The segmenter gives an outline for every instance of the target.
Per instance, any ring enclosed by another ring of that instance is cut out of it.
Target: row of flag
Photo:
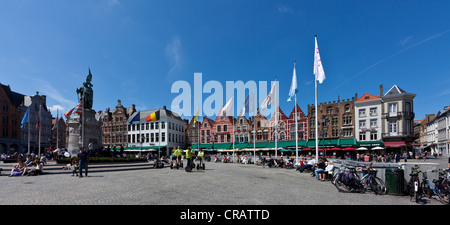
[[[315,76],[315,80],[322,84],[325,79],[326,79],[320,56],[317,40],[317,36],[315,36],[314,62],[313,72]],[[273,82],[272,87],[270,92],[262,103],[260,108],[265,111],[269,105],[276,105],[276,98],[277,100],[276,93],[277,93],[276,88],[276,82]],[[244,107],[240,114],[242,116],[244,112],[249,113],[254,113],[254,104],[249,104],[254,101],[254,90],[252,90],[250,94],[245,98]],[[223,117],[229,116],[233,115],[234,111],[233,104],[234,100],[233,95],[232,97],[221,110],[218,116]],[[295,65],[294,66],[293,75],[291,85],[289,92],[289,97],[287,101],[290,102],[294,96],[298,93],[298,89],[296,72]],[[198,115],[198,108],[197,113],[194,119],[194,125]]]

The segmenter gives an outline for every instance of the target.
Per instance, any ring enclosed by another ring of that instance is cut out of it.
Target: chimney
[[[382,97],[383,95],[383,85],[380,85],[379,88],[379,97]]]
[[[166,110],[166,106],[164,104],[163,109]]]
[[[132,112],[135,112],[136,111],[135,106],[135,104],[132,104]]]

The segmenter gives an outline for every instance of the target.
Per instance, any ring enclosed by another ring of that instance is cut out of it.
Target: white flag
[[[293,75],[291,86],[289,93],[289,97],[287,101],[289,102],[293,100],[292,99],[298,91],[297,80],[295,67],[294,66]]]
[[[315,37],[315,46],[314,63],[314,70],[315,78],[321,85],[325,79],[326,78],[325,75],[321,60],[319,52],[319,50],[317,42],[317,37]]]
[[[255,101],[254,89],[253,89],[246,98],[244,102],[244,107],[245,113],[254,114],[255,114],[255,109],[254,105]]]
[[[218,116],[222,118],[229,116],[234,116],[234,111],[233,102],[234,96],[232,96],[232,97],[221,110]]]
[[[262,102],[261,107],[262,110],[266,110],[268,105],[274,105],[276,101],[275,92],[276,94],[276,82],[273,82],[272,88],[270,92],[264,101]]]

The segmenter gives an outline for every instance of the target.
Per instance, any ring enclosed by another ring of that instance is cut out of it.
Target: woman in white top
[[[30,176],[42,175],[43,168],[43,164],[39,159],[35,159],[36,168],[31,171],[29,171],[31,172],[27,175]]]
[[[334,170],[334,167],[333,162],[331,159],[328,163],[328,164],[325,169],[325,172],[328,172],[328,174],[332,174]]]

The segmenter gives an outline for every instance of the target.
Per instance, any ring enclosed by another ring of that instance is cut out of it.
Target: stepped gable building
[[[296,131],[295,126],[295,109],[297,109],[297,122],[298,140],[307,140],[308,138],[308,129],[307,131],[308,123],[308,119],[307,117],[297,104],[293,110],[292,111],[287,120],[288,138],[286,139],[293,141],[297,140],[296,139],[295,134]]]
[[[235,137],[236,135],[235,142],[238,143],[246,143],[252,141],[253,141],[253,133],[251,117],[247,119],[244,115],[240,115],[237,119],[235,125]]]
[[[413,127],[415,114],[413,108],[413,100],[416,95],[409,93],[395,85],[381,97],[382,101],[382,130],[383,128],[382,136],[387,152],[393,151],[395,152],[414,151],[412,143],[416,138],[414,135]],[[382,92],[382,86],[379,91]]]
[[[258,108],[257,110],[257,114],[254,116],[252,116],[252,130],[254,126],[255,128],[256,134],[256,138],[255,142],[268,142],[269,140],[269,128],[270,122],[265,116],[260,113],[260,109]]]
[[[236,119],[235,118],[231,116],[227,116],[223,118],[219,116],[217,116],[215,121],[214,122],[214,127],[213,132],[216,138],[216,143],[232,143],[234,138],[233,131],[233,119],[235,124],[236,123]]]
[[[354,104],[357,97],[356,93],[354,98],[341,101],[338,97],[338,101],[320,103],[317,108],[318,112],[318,125],[319,139],[324,138],[355,138],[355,119]],[[315,139],[315,104],[311,105],[308,105],[308,127],[309,139]]]
[[[25,95],[17,93],[11,90],[10,85],[4,85],[0,83],[0,102],[2,107],[0,110],[0,116],[1,120],[0,125],[0,153],[7,153],[22,152],[22,147],[20,140],[20,129],[22,117],[19,111],[20,107],[23,103]]]
[[[135,106],[133,103],[131,107],[127,108],[122,105],[119,99],[118,102],[114,110],[110,110],[108,107],[102,114],[101,119],[103,123],[103,144],[105,148],[109,146],[112,150],[115,146],[116,149],[122,147],[126,147],[128,142],[127,137],[127,122],[131,115],[136,112]]]
[[[199,131],[197,128],[197,132],[200,132],[200,144],[218,142],[217,138],[215,134],[215,130],[214,125],[215,121],[204,116],[200,126]],[[198,140],[197,140],[193,142],[198,144]]]
[[[271,117],[270,122],[270,127],[269,132],[270,130],[270,135],[269,137],[271,141],[275,141],[275,133],[277,133],[277,139],[278,141],[282,141],[287,140],[287,136],[288,132],[287,125],[288,118],[283,112],[279,106],[278,106],[275,114]],[[275,115],[279,116],[278,117],[277,122]],[[276,124],[278,126],[276,130],[275,128]]]
[[[198,118],[194,126],[194,117],[192,117],[191,120],[186,122],[186,131],[185,129],[186,138],[185,143],[188,145],[193,145],[198,143],[198,137],[199,126],[201,126],[201,122],[198,120],[201,118]]]
[[[40,95],[37,91],[35,96],[24,96],[24,100],[22,104],[19,109],[20,113],[20,121],[21,121],[29,107],[29,116],[30,122],[29,126],[27,123],[20,129],[20,145],[23,146],[23,152],[28,152],[28,125],[30,128],[30,153],[34,152],[36,154],[45,153],[46,149],[50,148],[51,144],[52,115],[50,111],[46,105],[46,95]],[[39,127],[37,125],[39,119]],[[40,129],[40,135],[38,134]]]

